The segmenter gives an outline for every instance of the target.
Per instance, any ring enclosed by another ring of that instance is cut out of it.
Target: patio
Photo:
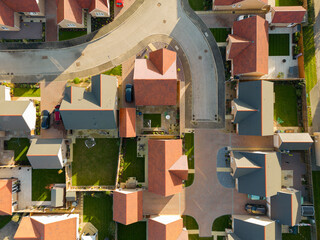
[[[292,35],[294,32],[294,28],[276,28],[272,30],[270,28],[269,31],[269,36],[273,34],[288,34],[289,36],[289,55],[285,56],[269,56],[269,62],[268,60],[269,68],[269,72],[268,74],[263,76],[263,78],[271,79],[278,78],[281,76],[281,78],[298,78],[299,76],[298,65],[298,61],[297,59],[293,59],[292,50],[293,45],[292,40]]]
[[[137,135],[153,135],[157,134],[164,135],[172,135],[177,136],[180,134],[179,121],[179,109],[175,106],[142,106],[137,108],[137,117],[136,121]],[[161,120],[158,118],[161,114]],[[161,124],[158,123],[161,122]]]

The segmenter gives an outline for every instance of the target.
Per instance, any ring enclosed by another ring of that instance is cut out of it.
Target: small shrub
[[[143,57],[146,59],[148,59],[148,56],[146,55]]]
[[[179,68],[176,70],[179,72],[182,70]]]
[[[77,77],[73,79],[73,83],[75,84],[79,84],[80,83],[80,79]]]
[[[283,72],[279,72],[277,76],[277,78],[284,78],[284,73]]]

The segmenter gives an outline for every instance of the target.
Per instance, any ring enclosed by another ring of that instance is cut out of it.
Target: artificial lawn
[[[99,185],[114,185],[116,177],[117,171],[119,148],[120,143],[119,139],[107,138],[99,138],[95,139],[96,145],[90,149],[85,146],[85,139],[76,139],[76,142],[73,146],[72,178],[72,186]]]
[[[184,145],[185,151],[186,156],[187,154],[188,160],[188,168],[190,169],[194,169],[194,133],[186,133],[184,138],[184,142],[185,146]]]
[[[191,185],[192,185],[192,184],[194,180],[194,174],[192,173],[190,174],[189,172],[188,176],[188,180],[186,181],[185,182],[185,187],[187,187]]]
[[[274,118],[276,121],[279,117],[283,122],[282,124],[281,122],[281,126],[298,126],[297,109],[297,100],[296,89],[291,85],[276,85],[278,84],[274,85],[275,96],[274,113]]]
[[[107,75],[122,76],[122,65],[119,65],[115,67],[103,73],[103,74]]]
[[[51,194],[50,185],[58,183],[65,183],[65,173],[63,168],[63,170],[55,169],[32,169],[32,201],[51,201]]]
[[[5,226],[11,221],[12,217],[11,215],[9,216],[0,216],[0,229],[1,229]]]
[[[231,229],[232,228],[232,224],[231,215],[225,215],[218,217],[213,223],[212,227],[212,231],[225,231],[226,227],[227,228]]]
[[[112,207],[113,199],[104,192],[97,193],[85,193],[84,199],[83,214],[83,222],[91,222],[98,230],[99,240],[103,240],[107,238],[114,239],[115,233],[115,223],[113,220],[113,211]],[[93,196],[89,194],[95,195]]]
[[[118,223],[118,228],[117,232],[118,238],[120,240],[146,240],[146,235],[147,231],[146,226],[146,222],[139,222],[128,225],[125,225]]]
[[[130,177],[136,177],[137,181],[140,182],[144,182],[145,180],[145,161],[144,157],[137,157],[137,143],[136,139],[124,139],[122,144],[124,157],[124,162],[123,171],[121,177],[121,181],[125,181]]]
[[[146,122],[149,120],[151,120],[151,127],[153,128],[157,127],[161,127],[161,114],[143,114],[144,127],[145,125],[146,127]]]
[[[230,28],[211,28],[210,30],[212,33],[217,43],[218,42],[226,42],[226,40],[228,36],[228,34],[232,33]]]
[[[304,56],[304,65],[305,71],[306,89],[307,93],[309,93],[311,89],[315,86],[317,82],[316,61],[315,53],[314,36],[313,26],[306,26],[308,27],[303,27],[303,36]]]
[[[13,150],[14,152],[14,156],[16,163],[16,164],[21,165],[30,165],[30,164],[26,155],[30,145],[30,140],[26,138],[12,138],[8,141],[5,141],[4,147],[5,145],[5,150]]]
[[[320,232],[320,188],[319,184],[320,180],[320,171],[313,171],[312,173],[313,189],[314,201],[315,215],[316,229],[318,235]]]
[[[182,216],[183,220],[183,226],[186,227],[187,230],[195,230],[199,229],[198,225],[196,221],[193,217],[186,215],[184,215]]]
[[[85,30],[69,31],[64,31],[60,30],[59,33],[59,41],[62,41],[71,39],[79,37],[87,34],[87,31]]]
[[[289,34],[269,34],[269,56],[289,56],[290,54],[290,38]]]
[[[275,6],[297,6],[301,5],[299,1],[300,0],[275,0]]]
[[[13,88],[13,93],[14,97],[40,97],[40,88]]]

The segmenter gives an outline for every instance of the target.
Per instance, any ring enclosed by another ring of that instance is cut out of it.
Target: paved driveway
[[[217,217],[228,214],[245,214],[244,205],[248,202],[246,194],[240,194],[234,189],[223,187],[218,181],[216,167],[216,157],[220,149],[226,146],[239,147],[254,147],[259,146],[264,148],[269,147],[273,147],[273,141],[272,137],[241,136],[241,137],[235,134],[228,134],[219,130],[203,129],[195,130],[195,176],[194,183],[185,190],[185,210],[184,215],[189,215],[195,218],[199,226],[199,235],[204,237],[207,236],[211,236],[211,231],[213,222]]]
[[[45,33],[46,41],[57,41],[58,39],[58,35],[57,16],[57,7],[56,0],[46,0],[45,3],[45,8],[46,26],[46,31]]]

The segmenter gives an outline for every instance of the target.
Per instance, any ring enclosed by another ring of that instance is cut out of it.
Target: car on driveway
[[[116,6],[122,8],[123,6],[123,0],[116,0]]]
[[[239,15],[236,20],[236,21],[240,21],[245,19],[248,18],[255,16],[256,15]]]
[[[60,112],[59,108],[60,110],[60,105],[56,105],[58,106],[55,106],[54,113],[54,121],[59,124],[61,121],[61,116]]]
[[[44,129],[48,129],[50,126],[50,114],[48,110],[44,110],[43,112],[42,110],[41,123],[41,128]]]
[[[245,209],[248,213],[256,215],[265,215],[266,213],[266,206],[257,204],[246,204],[245,207]]]
[[[129,103],[133,101],[133,85],[131,84],[127,84],[125,90],[125,98],[126,102],[127,102]]]

